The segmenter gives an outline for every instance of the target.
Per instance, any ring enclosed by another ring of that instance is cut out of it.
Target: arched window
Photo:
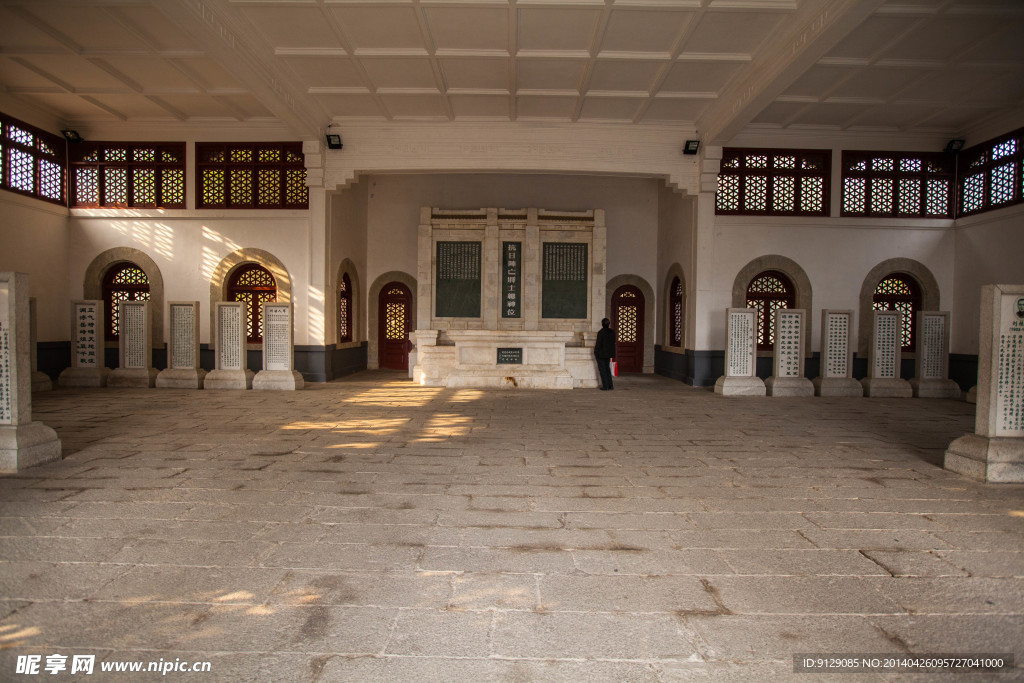
[[[262,332],[261,305],[266,302],[273,302],[277,300],[277,285],[271,273],[258,264],[250,263],[241,266],[232,274],[228,283],[228,301],[245,302],[246,318],[247,342],[253,344],[262,343]]]
[[[121,262],[110,267],[104,276],[102,286],[105,314],[105,337],[107,341],[115,342],[119,340],[118,313],[118,302],[123,301],[150,301],[150,284],[147,276],[136,264],[129,262]]]
[[[671,331],[670,346],[681,347],[683,334],[683,286],[681,280],[676,276],[672,282],[670,289],[670,299]]]
[[[913,278],[906,274],[894,273],[883,279],[876,288],[872,298],[872,309],[881,311],[888,310],[898,310],[903,313],[902,322],[902,352],[913,352],[915,348],[915,320],[916,312],[921,309],[922,302],[921,287]]]
[[[352,330],[352,286],[348,273],[344,273],[339,284],[338,301],[338,343],[351,342],[353,337]]]
[[[757,350],[772,350],[774,342],[774,311],[781,308],[795,308],[795,288],[788,276],[777,270],[768,270],[760,273],[752,279],[747,289],[746,298],[747,307],[756,309],[757,328]]]

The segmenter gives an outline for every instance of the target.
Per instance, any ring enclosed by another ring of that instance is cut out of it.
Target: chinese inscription
[[[75,337],[75,347],[74,351],[77,367],[97,367],[97,335],[98,325],[97,304],[93,302],[74,303]]]
[[[287,371],[291,369],[289,361],[291,353],[290,316],[289,306],[283,305],[264,304],[264,316],[265,366],[267,370],[282,370]]]
[[[11,394],[13,390],[12,382],[11,353],[8,328],[8,321],[0,318],[0,424],[12,424]]]
[[[192,369],[196,368],[195,349],[195,307],[191,304],[171,304],[170,309],[170,339],[171,369]]]
[[[734,377],[750,377],[754,375],[754,312],[745,310],[729,311],[727,349],[728,361],[726,371],[727,376]]]
[[[121,302],[119,307],[120,323],[120,333],[123,337],[124,351],[123,363],[125,368],[131,368],[136,369],[145,367],[145,313],[146,305],[129,302]]]
[[[827,313],[824,333],[826,337],[825,368],[822,376],[826,378],[844,378],[850,376],[849,357],[849,342],[850,314],[846,313]]]
[[[522,242],[503,242],[502,300],[502,318],[521,318],[521,264]]]
[[[500,346],[497,350],[497,364],[522,364],[523,348],[501,348]]]
[[[550,281],[563,281],[586,282],[587,255],[587,245],[583,243],[551,243],[545,242],[543,246],[543,279]]]
[[[1024,436],[1024,297],[1017,295],[1003,295],[999,325],[999,344],[993,380],[996,386],[995,417],[995,436]]]
[[[241,355],[244,351],[241,343],[243,331],[241,320],[242,306],[228,306],[222,305],[217,307],[218,315],[218,352],[221,369],[238,370],[242,369],[242,362]]]
[[[921,314],[922,328],[920,332],[920,347],[918,351],[921,355],[921,379],[945,379],[945,365],[943,356],[945,315]]]
[[[874,364],[872,376],[876,378],[882,378],[897,379],[899,370],[896,363],[899,346],[902,342],[901,331],[901,314],[897,312],[874,312],[875,323],[874,346]]]
[[[801,332],[803,313],[796,311],[789,311],[779,308],[776,313],[776,375],[780,377],[800,377]]]
[[[481,242],[437,242],[437,274],[438,280],[480,280],[481,252]]]

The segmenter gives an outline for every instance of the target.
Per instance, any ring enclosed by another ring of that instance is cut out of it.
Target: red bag
[[[610,367],[612,377],[618,377],[618,364],[613,358],[610,362]]]

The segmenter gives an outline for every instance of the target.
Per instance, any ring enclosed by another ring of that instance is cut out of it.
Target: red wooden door
[[[378,329],[379,353],[379,367],[408,371],[409,341],[409,333],[411,328],[412,300],[410,290],[400,282],[391,282],[384,286],[379,294]]]
[[[612,326],[617,332],[616,353],[615,358],[618,364],[619,372],[642,372],[643,367],[644,342],[643,337],[645,300],[641,291],[636,286],[624,285],[615,290],[612,299]]]

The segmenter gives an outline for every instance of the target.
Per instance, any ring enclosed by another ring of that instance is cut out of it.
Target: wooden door
[[[384,286],[379,294],[378,327],[379,367],[408,371],[409,343],[409,333],[411,329],[412,307],[411,291],[401,282],[391,282]]]
[[[615,358],[618,364],[619,372],[643,372],[644,341],[643,337],[645,300],[642,293],[636,286],[624,285],[615,290],[612,299],[612,326],[617,332],[616,353]]]

